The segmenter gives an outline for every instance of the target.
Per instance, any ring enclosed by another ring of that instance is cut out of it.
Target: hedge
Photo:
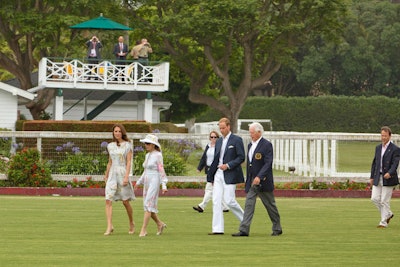
[[[271,119],[274,131],[322,132],[341,132],[364,133],[374,133],[379,132],[380,127],[384,125],[391,127],[392,131],[396,133],[400,133],[400,100],[396,98],[390,98],[382,96],[366,97],[329,96],[309,97],[249,97],[246,102],[239,117],[241,119]],[[209,110],[197,118],[196,122],[218,120],[222,115],[213,110]]]

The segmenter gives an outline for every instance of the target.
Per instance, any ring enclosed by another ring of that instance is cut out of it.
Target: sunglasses
[[[216,136],[210,136],[210,138],[215,139],[219,138]]]
[[[144,142],[146,143],[143,144],[148,145],[152,144],[150,143]]]

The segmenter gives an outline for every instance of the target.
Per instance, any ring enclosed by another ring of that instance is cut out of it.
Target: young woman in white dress
[[[167,226],[164,222],[160,220],[157,214],[158,212],[158,197],[160,189],[160,183],[162,187],[162,194],[164,194],[168,191],[166,185],[168,181],[163,165],[163,158],[157,136],[150,134],[148,134],[144,139],[139,140],[145,144],[145,148],[147,152],[143,165],[144,169],[143,173],[135,185],[135,190],[141,185],[143,185],[143,199],[144,215],[143,224],[140,232],[139,237],[143,237],[147,235],[147,227],[151,217],[157,225],[157,235],[161,235]]]
[[[132,155],[132,146],[130,141],[127,136],[124,126],[120,124],[115,124],[112,129],[113,133],[113,141],[107,145],[107,150],[109,154],[109,159],[105,175],[106,186],[105,191],[106,206],[105,209],[107,221],[107,228],[104,235],[110,235],[114,230],[112,222],[112,202],[121,200],[126,210],[129,221],[129,227],[128,234],[133,234],[135,230],[135,224],[133,218],[133,210],[129,202],[135,199],[132,182],[129,176],[131,171]]]

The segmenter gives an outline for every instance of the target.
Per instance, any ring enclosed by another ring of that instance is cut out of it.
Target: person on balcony
[[[100,51],[102,47],[102,45],[99,39],[95,36],[93,36],[90,40],[86,42],[87,50],[88,48],[87,53],[88,62],[91,64],[98,64],[100,59],[101,59],[101,55]]]
[[[124,43],[124,39],[123,36],[119,36],[118,41],[118,43],[114,45],[114,49],[113,52],[116,57],[116,64],[119,65],[125,65],[126,63],[126,57],[128,53],[128,45]]]
[[[145,66],[149,65],[149,54],[153,52],[153,51],[150,44],[147,40],[147,39],[144,38],[132,48],[131,54],[133,58],[138,60],[138,62]]]

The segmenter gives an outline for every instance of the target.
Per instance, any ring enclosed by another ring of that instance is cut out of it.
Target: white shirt
[[[256,148],[259,142],[262,137],[261,136],[258,140],[254,141],[252,141],[252,144],[249,150],[248,155],[249,162],[252,162],[253,155]]]
[[[215,146],[211,146],[210,143],[206,153],[206,165],[209,166],[212,164],[214,158],[215,152]]]
[[[226,137],[223,137],[223,139],[222,144],[220,152],[219,165],[222,165],[223,164],[223,160],[224,154],[226,148],[227,142],[231,134],[231,132],[229,132]]]

